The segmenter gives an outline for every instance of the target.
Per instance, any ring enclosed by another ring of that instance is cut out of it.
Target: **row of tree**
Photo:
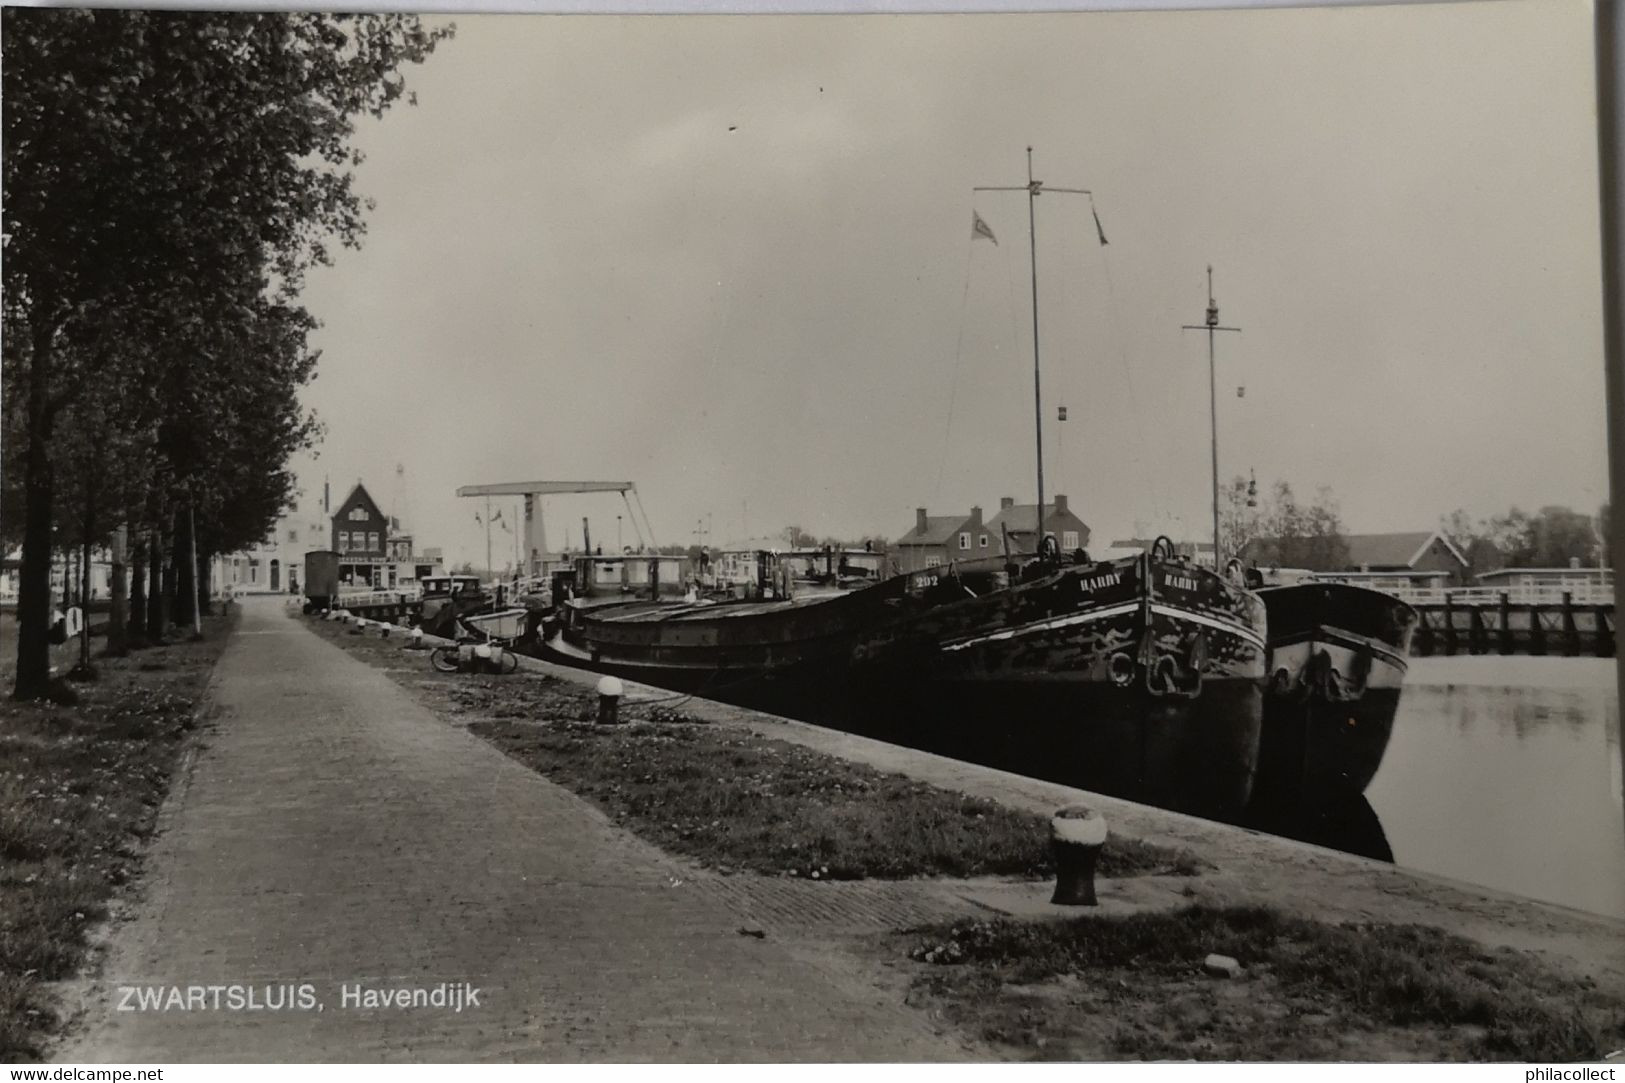
[[[1237,476],[1221,494],[1220,525],[1226,555],[1241,554],[1245,562],[1322,571],[1348,570],[1352,563],[1338,502],[1329,488],[1321,487],[1312,501],[1300,500],[1286,481],[1276,481],[1269,491],[1260,495],[1252,481]],[[1514,506],[1505,514],[1475,519],[1460,509],[1440,518],[1439,528],[1469,561],[1468,573],[1474,575],[1504,567],[1565,567],[1576,561],[1587,567],[1606,562],[1611,518],[1609,505],[1603,504],[1596,517],[1556,504],[1529,514]]]
[[[1246,563],[1327,571],[1345,569],[1350,563],[1350,554],[1337,501],[1328,487],[1321,487],[1312,501],[1301,501],[1287,481],[1277,481],[1269,491],[1260,497],[1252,480],[1236,477],[1221,494],[1220,527],[1226,557],[1239,555]]]
[[[1503,567],[1566,567],[1577,560],[1583,567],[1607,564],[1611,524],[1610,506],[1604,503],[1595,517],[1564,506],[1546,506],[1530,514],[1514,506],[1505,514],[1475,520],[1461,509],[1441,518],[1440,528],[1469,560],[1473,575]]]
[[[4,10],[4,412],[0,534],[8,548],[21,541],[16,698],[49,695],[50,560],[53,549],[129,539],[134,576],[126,577],[124,546],[116,544],[109,648],[123,649],[126,633],[161,638],[176,617],[195,621],[210,556],[263,540],[294,494],[290,456],[313,443],[319,424],[299,403],[298,390],[314,377],[317,355],[308,342],[318,323],[298,302],[307,269],[330,261],[330,245],[357,246],[367,204],[353,186],[355,119],[380,115],[406,94],[400,67],[424,60],[448,30],[428,30],[413,16],[154,12],[11,8]]]

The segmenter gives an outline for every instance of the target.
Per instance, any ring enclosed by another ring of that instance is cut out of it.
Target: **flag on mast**
[[[984,220],[979,215],[973,208],[973,220],[972,239],[983,237],[987,238],[997,246],[998,242],[993,232]]]

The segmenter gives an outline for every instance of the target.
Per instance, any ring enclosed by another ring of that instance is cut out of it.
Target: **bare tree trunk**
[[[86,518],[84,535],[82,541],[80,567],[80,602],[82,614],[80,634],[80,651],[79,668],[82,676],[92,673],[90,649],[92,555],[92,532],[94,528],[94,518],[93,513]]]
[[[198,602],[199,610],[202,615],[212,615],[213,561],[214,554],[205,549],[199,553],[198,594]]]
[[[171,512],[164,538],[164,562],[161,575],[159,612],[161,634],[167,638],[177,614],[177,582],[179,558],[179,534],[174,528],[174,513]]]
[[[128,653],[127,612],[126,548],[127,526],[119,526],[112,539],[110,587],[110,604],[108,626],[108,640],[105,650],[106,656],[121,657]]]
[[[138,526],[134,548],[127,648],[145,646],[147,639],[147,619],[148,603],[147,580],[147,541]]]
[[[53,479],[49,455],[51,421],[47,380],[49,344],[55,333],[42,328],[34,335],[30,351],[25,462],[24,537],[19,579],[17,664],[13,692],[14,699],[38,699],[50,692],[50,650],[49,639]]]
[[[146,629],[148,643],[162,643],[165,634],[163,568],[165,554],[161,528],[155,524],[150,535]]]
[[[178,588],[181,592],[177,599],[178,604],[184,604],[185,608],[178,611],[177,616],[183,613],[189,617],[192,627],[192,638],[202,639],[199,587],[200,576],[198,566],[194,508],[189,494],[184,524],[186,542],[184,563],[180,564],[185,574],[178,579]]]

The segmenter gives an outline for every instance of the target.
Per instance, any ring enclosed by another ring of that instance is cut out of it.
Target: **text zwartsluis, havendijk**
[[[118,985],[115,1008],[121,1012],[254,1011],[323,1011],[327,1006],[311,983],[258,984]],[[424,986],[372,986],[360,983],[340,984],[337,1008],[348,1010],[427,1009],[459,1013],[466,1009],[482,1008],[482,988],[460,981]]]

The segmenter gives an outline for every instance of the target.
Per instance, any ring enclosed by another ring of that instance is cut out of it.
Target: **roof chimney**
[[[928,528],[927,509],[923,507],[916,508],[916,531],[921,534],[925,534]]]
[[[980,528],[983,524],[983,509],[979,506],[973,506],[971,509],[971,525],[973,529]]]
[[[1014,504],[1014,497],[1005,496],[1000,498],[1000,509],[1003,510],[1010,509]]]
[[[1068,510],[1067,496],[1059,494],[1054,496],[1054,514],[1059,515],[1066,514]]]

